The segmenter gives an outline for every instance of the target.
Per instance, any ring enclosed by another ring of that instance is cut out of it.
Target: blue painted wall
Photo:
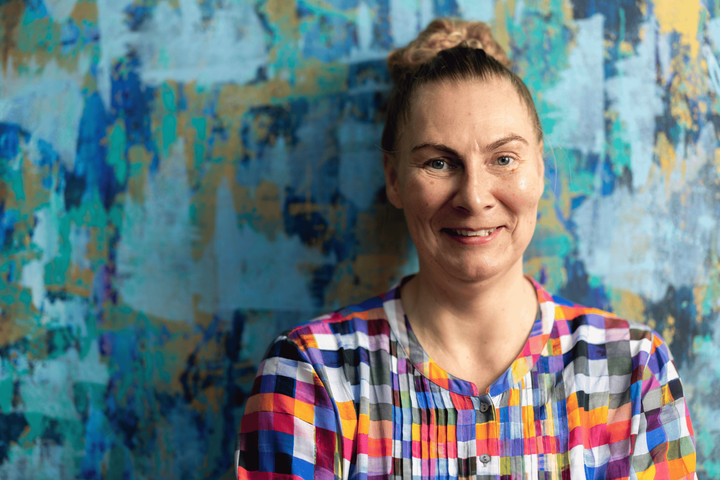
[[[417,265],[401,214],[385,205],[379,141],[382,125],[381,106],[390,86],[383,60],[389,49],[406,44],[434,17],[451,15],[488,21],[536,97],[548,139],[546,192],[541,202],[539,227],[526,257],[526,269],[556,293],[654,326],[669,342],[683,375],[696,430],[701,478],[720,478],[720,165],[720,4],[715,0],[574,0],[1,0],[0,13],[0,478],[230,478],[234,437],[258,362],[275,333],[314,315],[381,292]]]

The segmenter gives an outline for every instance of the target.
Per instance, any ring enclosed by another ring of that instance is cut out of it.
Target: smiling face
[[[394,156],[385,155],[384,162],[388,197],[395,206],[404,210],[411,236],[417,248],[420,262],[420,273],[469,282],[483,281],[513,272],[522,273],[522,256],[532,237],[535,228],[538,204],[544,188],[543,144],[539,139],[529,111],[509,82],[499,79],[483,81],[427,84],[415,93],[408,121],[403,127]]]

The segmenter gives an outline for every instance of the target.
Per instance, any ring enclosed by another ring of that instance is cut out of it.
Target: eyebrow
[[[510,134],[501,138],[486,146],[484,150],[487,151],[492,151],[514,141],[520,142],[528,146],[530,145],[525,138],[516,134]],[[461,157],[461,155],[454,149],[446,145],[438,143],[423,143],[412,148],[411,153],[426,148],[433,148],[440,151],[448,153],[457,157]]]

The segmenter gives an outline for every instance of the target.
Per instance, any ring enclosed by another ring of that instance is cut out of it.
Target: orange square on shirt
[[[294,415],[298,418],[308,423],[313,424],[314,422],[314,406],[308,404],[304,402],[295,400]]]

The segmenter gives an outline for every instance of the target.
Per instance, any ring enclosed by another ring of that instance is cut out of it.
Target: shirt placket
[[[476,415],[476,472],[478,477],[483,477],[489,475],[499,475],[499,444],[498,411],[491,396],[487,393],[473,398],[473,403]]]

